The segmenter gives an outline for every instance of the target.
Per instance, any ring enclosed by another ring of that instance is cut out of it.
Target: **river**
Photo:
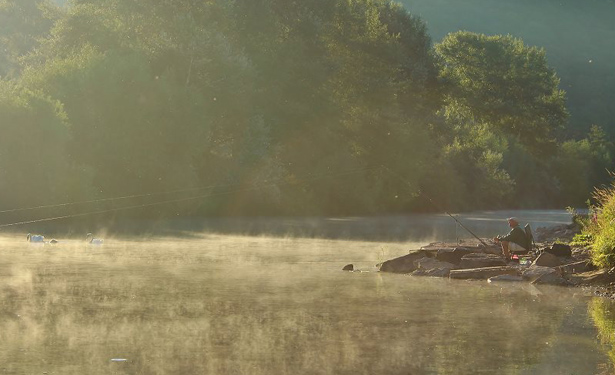
[[[25,243],[25,235],[5,235],[0,241],[0,374],[354,374],[604,374],[613,372],[614,305],[609,301],[587,295],[581,289],[535,286],[523,284],[492,285],[482,281],[463,281],[379,273],[374,264],[398,256],[433,240],[453,240],[470,237],[445,214],[370,218],[213,220],[202,222],[175,236],[106,236],[104,246],[86,246],[81,240],[60,238],[57,245],[34,245]],[[460,220],[477,235],[490,237],[507,231],[505,218],[513,215],[535,227],[569,222],[570,216],[562,211],[522,211],[518,212],[485,212],[460,215]],[[342,272],[341,267],[351,262],[363,272]],[[177,222],[164,225],[167,229],[187,226]]]

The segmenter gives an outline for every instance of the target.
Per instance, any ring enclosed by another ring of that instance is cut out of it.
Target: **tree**
[[[71,170],[66,153],[66,145],[69,136],[65,113],[60,103],[45,96],[19,87],[11,83],[0,81],[0,161],[0,207],[7,209],[30,207],[45,204],[65,202],[74,191],[72,184]]]
[[[594,187],[601,187],[609,184],[611,177],[609,173],[613,167],[613,154],[614,148],[613,143],[608,140],[604,131],[599,127],[594,125],[585,139],[577,140],[569,140],[562,143],[557,155],[552,162],[551,168],[560,185],[561,193],[560,201],[568,206],[583,206]]]
[[[41,39],[45,38],[48,34],[55,21],[61,16],[61,10],[49,0],[0,0],[0,77],[7,76],[16,76],[19,71],[20,59],[30,52],[39,45]]]
[[[517,139],[533,153],[537,155],[553,154],[555,143],[554,131],[565,124],[568,115],[565,106],[565,93],[558,88],[559,80],[552,69],[548,66],[544,50],[534,47],[525,46],[521,40],[508,36],[489,36],[463,31],[449,34],[435,48],[441,67],[441,76],[447,88],[446,106],[457,108],[456,112],[461,113],[467,121],[488,124],[493,130]]]

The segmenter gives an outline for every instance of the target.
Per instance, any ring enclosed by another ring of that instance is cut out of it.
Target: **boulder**
[[[572,249],[569,245],[556,243],[549,247],[544,249],[544,251],[552,254],[559,257],[571,257],[572,253]]]
[[[533,284],[567,285],[568,283],[562,276],[559,270],[549,267],[537,266],[533,265],[523,272],[522,276],[524,279],[529,281]]]
[[[551,267],[556,267],[561,265],[562,263],[557,256],[547,252],[542,252],[536,259],[536,260],[531,264],[536,266]]]
[[[439,261],[450,263],[457,265],[459,265],[462,259],[465,255],[480,252],[484,249],[480,249],[475,247],[456,247],[452,249],[448,248],[444,249],[438,249],[436,255],[436,259]]]
[[[500,282],[521,282],[525,280],[519,275],[503,274],[505,275],[500,275],[489,278],[488,281],[489,283]]]
[[[345,271],[353,271],[354,269],[354,268],[353,264],[349,264],[345,266],[344,266],[342,270]]]
[[[476,253],[472,253],[463,256],[459,265],[461,267],[459,268],[470,269],[486,267],[495,267],[506,266],[507,264],[503,257],[494,254]]]
[[[383,272],[402,273],[410,273],[416,270],[417,268],[414,262],[422,258],[427,257],[433,257],[435,256],[434,252],[422,250],[417,251],[413,251],[406,255],[386,261],[379,265],[379,270]]]
[[[451,270],[449,276],[452,279],[488,279],[492,277],[506,274],[511,275],[518,275],[518,270],[513,267],[504,266],[506,267],[486,267],[470,269],[465,269]]]

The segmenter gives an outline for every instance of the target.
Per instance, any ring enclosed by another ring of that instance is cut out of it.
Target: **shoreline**
[[[388,260],[377,265],[381,272],[401,273],[419,277],[423,276],[440,277],[455,279],[485,280],[491,283],[498,282],[522,282],[536,284],[544,284],[580,288],[595,296],[611,299],[615,299],[615,269],[599,269],[592,264],[589,247],[570,246],[572,239],[581,230],[576,223],[544,228],[537,228],[535,232],[535,241],[532,251],[527,255],[519,255],[516,261],[505,260],[501,252],[501,247],[489,239],[480,238],[487,246],[474,239],[465,239],[454,243],[434,242],[411,251],[406,255]]]

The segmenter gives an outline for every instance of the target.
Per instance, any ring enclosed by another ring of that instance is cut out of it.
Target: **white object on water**
[[[127,359],[119,358],[114,358],[110,360],[113,362],[125,362],[129,361]]]
[[[29,233],[27,235],[27,241],[31,243],[44,243],[44,236],[42,235],[33,235]]]
[[[101,245],[105,242],[104,241],[103,239],[94,238],[92,233],[88,233],[86,236],[86,242],[92,245]]]

